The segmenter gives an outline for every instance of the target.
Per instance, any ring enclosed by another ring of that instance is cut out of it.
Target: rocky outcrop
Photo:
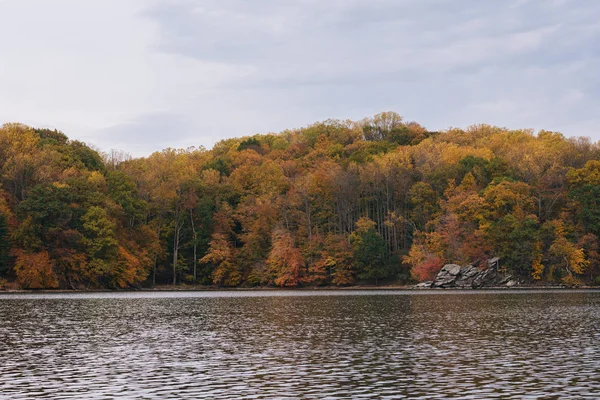
[[[454,284],[460,274],[461,266],[454,264],[447,264],[441,269],[433,283],[431,287],[446,287]]]
[[[476,289],[486,287],[497,287],[501,286],[512,287],[518,285],[518,281],[514,280],[511,275],[500,273],[498,270],[499,258],[493,258],[488,261],[486,266],[482,269],[475,265],[460,266],[455,264],[447,264],[439,272],[434,281],[421,283],[416,287],[421,288],[469,288]]]

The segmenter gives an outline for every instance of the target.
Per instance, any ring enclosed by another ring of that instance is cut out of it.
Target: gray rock
[[[438,274],[433,282],[425,282],[416,286],[422,288],[428,287],[449,288],[477,288],[498,286],[507,284],[513,281],[512,276],[498,273],[499,259],[496,257],[489,260],[487,264],[488,268],[481,270],[475,265],[471,264],[462,267],[455,264],[448,264],[443,267]],[[519,282],[515,281],[510,285],[515,286]]]
[[[423,282],[416,285],[417,288],[431,288],[433,281],[425,281],[427,282]]]
[[[512,275],[506,275],[502,277],[499,277],[498,280],[498,285],[504,285],[508,283],[508,282],[512,280]]]
[[[441,269],[433,283],[431,287],[452,287],[457,278],[460,273],[461,267],[455,264],[447,264]]]
[[[468,279],[473,277],[479,273],[480,272],[478,268],[476,266],[472,265],[468,265],[466,266],[461,268],[460,274],[463,279]]]
[[[498,269],[500,257],[495,257],[491,259],[490,258],[487,262],[489,270],[490,269]]]
[[[506,287],[513,287],[518,285],[518,281],[514,280],[508,280],[510,281],[506,282]]]
[[[458,278],[455,282],[456,287],[463,288],[472,288],[472,283],[474,279],[480,272],[476,266],[472,265],[468,265],[461,268],[460,273]]]
[[[442,269],[442,270],[446,269],[447,273],[453,276],[457,276],[461,271],[461,266],[454,264],[446,264]]]
[[[454,285],[456,278],[455,276],[449,276],[445,278],[436,278],[432,287],[436,287],[445,288],[454,286]]]
[[[472,287],[475,288],[479,288],[487,286],[494,286],[494,282],[497,277],[497,270],[491,268],[480,272],[473,280]]]

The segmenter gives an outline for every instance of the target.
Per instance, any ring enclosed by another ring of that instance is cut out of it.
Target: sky
[[[357,120],[384,111],[396,111],[408,121],[416,121],[433,131],[482,123],[512,128],[544,129],[600,140],[600,0],[147,0],[0,0],[0,123],[15,122],[61,130],[71,138],[83,141],[105,151],[116,148],[141,157],[168,147],[210,146],[222,139],[296,128],[329,118]]]

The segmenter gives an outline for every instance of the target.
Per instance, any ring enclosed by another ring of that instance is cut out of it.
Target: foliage
[[[557,267],[564,268],[565,272],[563,281],[572,283],[575,275],[582,275],[589,264],[589,261],[586,257],[584,249],[569,241],[566,236],[566,232],[562,221],[557,221],[554,223],[555,233],[555,238],[549,249],[549,254],[555,258],[554,265]]]
[[[0,274],[6,274],[9,269],[9,255],[10,249],[9,236],[9,232],[7,220],[5,216],[0,212]]]
[[[437,275],[443,266],[443,260],[439,257],[430,255],[430,256],[415,264],[411,271],[411,277],[415,280],[420,282],[433,280]]]
[[[30,289],[41,289],[46,288],[50,289],[58,287],[58,279],[53,269],[54,263],[46,251],[34,253],[26,253],[19,250],[15,251],[16,261],[14,267],[18,282],[23,288]]]
[[[503,268],[523,280],[561,281],[570,285],[600,281],[600,146],[585,138],[566,138],[557,132],[506,129],[483,124],[433,133],[391,111],[358,121],[328,120],[280,133],[222,140],[212,148],[167,149],[136,160],[122,153],[102,154],[56,130],[34,129],[21,124],[6,124],[0,128],[0,280],[16,280],[25,288],[119,288],[185,282],[223,286],[272,285],[291,287],[306,285],[341,285],[397,279],[401,259],[415,281],[432,279],[445,263],[478,263],[499,255]]]
[[[372,279],[376,281],[379,279],[386,277],[387,271],[386,259],[387,255],[387,249],[384,240],[376,230],[376,223],[368,218],[363,217],[356,222],[356,229],[350,236],[350,241],[354,250],[354,257],[357,268],[357,274],[358,278],[368,280]]]
[[[267,261],[269,267],[274,278],[273,281],[276,285],[281,287],[288,286],[297,286],[302,282],[305,269],[304,270],[305,263],[300,251],[295,245],[294,240],[290,233],[282,229],[278,229],[273,232],[272,248]]]
[[[212,280],[215,285],[229,286],[237,286],[241,281],[241,274],[234,258],[234,250],[232,245],[228,240],[226,234],[215,232],[212,237],[207,254],[199,261],[202,263],[209,263],[213,265]]]

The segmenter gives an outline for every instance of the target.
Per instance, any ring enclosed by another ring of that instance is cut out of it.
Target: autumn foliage
[[[445,263],[483,263],[491,257],[501,257],[501,267],[524,280],[562,282],[571,285],[600,283],[600,146],[586,138],[568,138],[557,132],[508,129],[484,125],[433,132],[390,111],[358,121],[329,120],[280,133],[222,140],[212,148],[167,149],[136,160],[121,152],[100,153],[60,132],[8,123],[0,128],[0,278],[15,281],[25,288],[123,288],[182,283],[233,287],[261,285],[292,287],[431,280]]]
[[[18,282],[25,288],[29,289],[58,288],[58,279],[54,271],[54,264],[49,255],[46,251],[28,254],[18,250],[15,253],[16,259],[14,268]]]
[[[305,271],[305,263],[300,251],[296,246],[293,238],[289,232],[282,229],[278,229],[273,232],[272,239],[272,247],[267,262],[273,277],[273,283],[278,286],[282,287],[287,286],[297,286],[302,282]]]

